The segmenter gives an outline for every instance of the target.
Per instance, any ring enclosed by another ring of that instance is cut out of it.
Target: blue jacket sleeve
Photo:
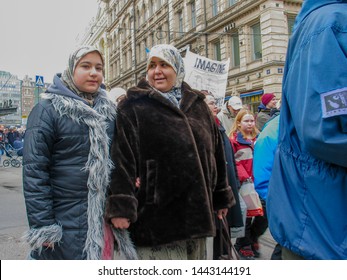
[[[302,146],[302,151],[306,151],[317,158],[340,166],[347,167],[347,79],[346,71],[347,67],[347,21],[336,23],[336,18],[322,15],[322,21],[324,21],[325,28],[314,34],[307,34],[303,32],[298,32],[299,36],[306,36],[305,40],[293,37],[292,43],[289,47],[291,65],[288,66],[288,79],[285,79],[283,88],[287,98],[287,105],[294,122],[294,126]],[[294,44],[303,40],[305,44],[298,46]],[[291,53],[290,48],[298,50]],[[335,104],[330,102],[336,100]]]
[[[53,121],[41,103],[35,106],[30,115],[28,121],[24,144],[24,150],[23,159],[24,163],[23,168],[23,186],[28,218],[30,227],[37,228],[51,225],[55,223],[55,219],[53,211],[53,205],[52,192],[50,178],[51,150],[52,151],[54,132]]]

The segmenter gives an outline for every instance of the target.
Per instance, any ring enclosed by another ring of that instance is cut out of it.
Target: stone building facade
[[[108,88],[120,87],[126,89],[136,84],[145,74],[146,50],[157,44],[163,43],[172,44],[182,51],[183,57],[185,49],[212,59],[221,61],[230,59],[226,96],[237,95],[255,111],[262,93],[274,92],[279,98],[281,94],[282,79],[287,46],[296,15],[301,8],[302,0],[182,0],[99,0],[99,10],[81,42],[98,46],[106,56],[106,65],[105,82]]]
[[[22,82],[21,92],[22,92],[21,106],[21,110],[22,124],[26,125],[29,114],[34,106],[39,102],[41,93],[45,92],[49,85],[49,83],[44,83],[44,86],[37,86],[35,80],[26,75],[23,79]]]
[[[45,82],[43,86],[37,86],[35,81],[31,78],[26,75],[22,81],[17,76],[10,73],[6,71],[0,71],[0,124],[8,126],[17,126],[26,125],[27,119],[33,107],[39,102],[41,93],[45,92],[49,85],[50,84]]]

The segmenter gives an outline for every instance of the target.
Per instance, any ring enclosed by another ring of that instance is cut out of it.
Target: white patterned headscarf
[[[177,49],[173,46],[166,44],[160,44],[152,47],[148,55],[147,62],[147,70],[148,70],[151,60],[154,57],[160,58],[171,66],[176,73],[176,82],[172,90],[166,94],[173,95],[178,99],[182,98],[181,97],[181,88],[185,74],[184,62],[182,57]]]
[[[102,60],[103,65],[104,65],[104,61],[103,56],[100,51],[96,48],[92,46],[80,46],[73,52],[71,54],[69,58],[67,67],[65,71],[63,73],[61,78],[62,80],[68,87],[71,90],[79,96],[85,99],[89,100],[93,100],[95,94],[97,94],[100,89],[94,93],[86,93],[79,90],[75,84],[73,76],[74,74],[75,69],[79,61],[86,55],[92,52],[98,52]]]

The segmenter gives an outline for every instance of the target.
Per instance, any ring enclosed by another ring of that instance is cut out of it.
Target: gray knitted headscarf
[[[152,88],[161,93],[165,97],[167,98],[177,106],[179,106],[179,101],[182,95],[181,90],[182,85],[185,75],[185,71],[184,62],[182,57],[179,52],[174,46],[166,44],[160,44],[152,47],[148,55],[147,60],[147,72],[153,56],[161,59],[168,63],[173,69],[176,73],[176,80],[175,84],[172,89],[164,94],[157,89],[153,87]],[[146,78],[148,82],[148,74]]]
[[[61,79],[71,91],[72,91],[77,95],[84,99],[90,103],[90,105],[94,105],[93,104],[94,97],[99,93],[100,88],[94,93],[88,93],[80,91],[77,87],[74,81],[73,75],[76,67],[79,61],[86,55],[92,52],[98,52],[102,60],[103,66],[104,64],[104,60],[103,56],[100,51],[96,48],[92,46],[80,46],[73,52],[71,54],[69,58],[67,67],[65,71],[63,73]]]
[[[176,82],[174,86],[176,88],[181,88],[181,87],[185,74],[184,62],[182,57],[179,52],[174,46],[166,44],[160,44],[152,47],[148,55],[147,60],[147,71],[148,69],[152,58],[155,57],[159,58],[165,61],[166,62],[173,68],[177,75]]]

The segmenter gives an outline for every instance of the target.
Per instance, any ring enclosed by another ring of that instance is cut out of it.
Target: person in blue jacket
[[[255,144],[254,151],[253,163],[254,185],[257,192],[262,201],[266,202],[268,193],[269,179],[270,181],[273,166],[274,158],[278,143],[279,129],[279,124],[280,116],[278,110],[273,117],[265,124],[263,130],[259,135]],[[262,228],[267,228],[268,226],[266,203],[263,203],[264,209],[264,216],[258,217],[258,223],[262,224]],[[271,259],[281,259],[281,246],[277,244],[272,254]]]
[[[347,0],[305,0],[296,20],[292,36],[289,43],[283,80],[279,143],[274,162],[267,200],[269,226],[272,236],[282,247],[282,259],[347,259],[347,221],[346,216],[347,194]]]
[[[13,147],[16,152],[18,156],[23,156],[23,148],[24,144],[22,140],[18,139],[20,138],[18,136],[17,138],[14,142],[14,143]]]

